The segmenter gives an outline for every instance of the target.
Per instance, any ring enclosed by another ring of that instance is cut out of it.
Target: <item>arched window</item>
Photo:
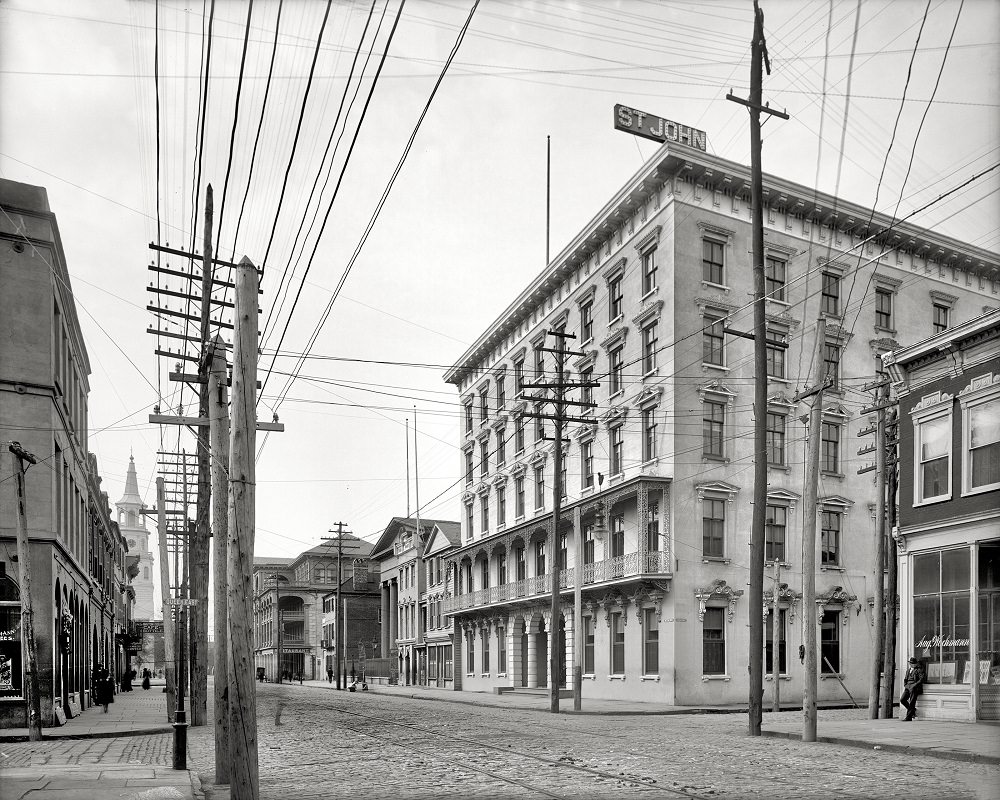
[[[19,588],[10,576],[0,576],[0,697],[19,697],[23,695],[22,644],[21,627],[21,606]]]

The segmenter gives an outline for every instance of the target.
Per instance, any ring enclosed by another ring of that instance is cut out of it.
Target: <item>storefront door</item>
[[[979,575],[977,651],[978,695],[977,718],[983,720],[1000,720],[1000,544],[984,544],[978,550],[978,571]]]

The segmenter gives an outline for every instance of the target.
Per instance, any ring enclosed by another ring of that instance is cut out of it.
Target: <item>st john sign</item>
[[[614,128],[663,143],[667,141],[686,145],[706,152],[707,136],[705,132],[670,120],[619,104],[614,106]]]

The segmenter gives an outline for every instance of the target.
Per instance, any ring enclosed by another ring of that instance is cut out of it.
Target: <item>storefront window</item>
[[[966,547],[916,555],[913,560],[914,589],[913,612],[913,638],[916,657],[924,661],[928,684],[970,684],[972,680],[972,664],[970,660],[970,551]]]
[[[23,692],[22,671],[21,605],[18,587],[8,575],[0,579],[0,697],[21,697]]]

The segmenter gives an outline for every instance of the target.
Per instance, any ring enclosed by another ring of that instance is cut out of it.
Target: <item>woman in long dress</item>
[[[98,663],[95,667],[93,678],[93,695],[95,704],[103,706],[104,713],[108,713],[108,705],[114,702],[113,680],[108,670]]]

